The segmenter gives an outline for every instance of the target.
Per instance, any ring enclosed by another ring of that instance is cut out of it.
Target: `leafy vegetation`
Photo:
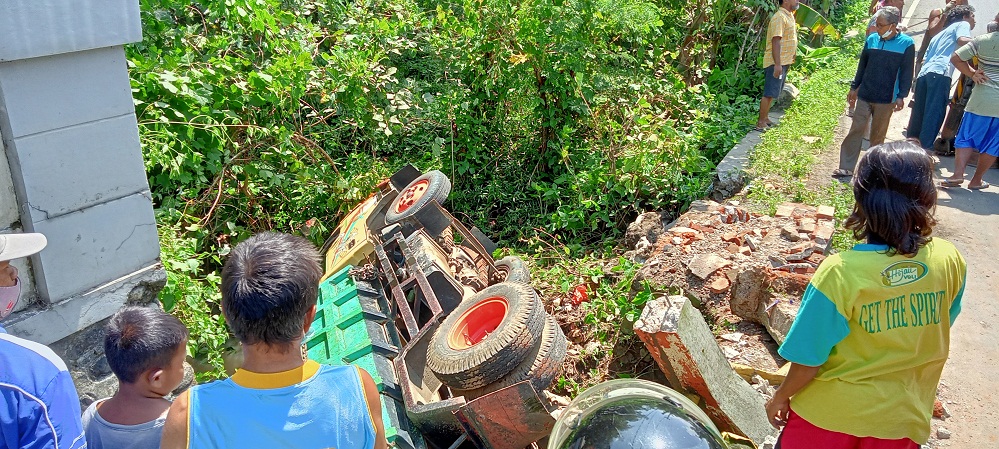
[[[438,3],[421,0],[140,0],[145,41],[126,48],[140,134],[163,243],[163,258],[171,277],[162,300],[192,327],[191,353],[220,373],[226,332],[219,318],[216,271],[233,244],[255,232],[271,229],[302,234],[319,244],[347,211],[371,193],[377,183],[406,163],[447,173],[455,186],[447,205],[506,246],[534,254],[555,250],[577,256],[608,247],[623,225],[645,209],[677,214],[708,190],[713,167],[751,127],[762,82],[755,60],[767,19],[777,6],[769,0],[709,0],[695,5],[680,0],[450,0]],[[828,52],[818,48],[810,64],[795,77],[823,67]],[[592,313],[618,315],[621,306]],[[609,298],[621,292],[608,291],[597,296]]]

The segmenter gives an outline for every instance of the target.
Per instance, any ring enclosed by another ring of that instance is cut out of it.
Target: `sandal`
[[[953,145],[953,140],[941,138],[937,138],[934,142],[933,149],[938,156],[954,156],[955,153]]]
[[[963,184],[964,180],[963,179],[957,180],[945,179],[940,182],[940,186],[943,187],[959,187]]]
[[[990,183],[983,181],[981,182],[983,183],[978,186],[973,186],[969,185],[967,189],[974,190],[981,190],[986,189],[990,187]]]
[[[853,172],[849,170],[843,169],[837,169],[832,172],[832,177],[851,177],[853,176]]]

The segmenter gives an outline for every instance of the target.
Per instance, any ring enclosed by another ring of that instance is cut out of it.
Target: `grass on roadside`
[[[835,151],[835,130],[840,114],[844,111],[845,98],[856,67],[856,57],[862,45],[861,38],[857,37],[845,43],[842,49],[827,66],[814,72],[802,85],[800,95],[788,110],[778,126],[766,132],[751,158],[750,172],[753,179],[750,184],[748,199],[770,213],[774,213],[778,204],[789,201],[815,205],[824,204],[836,207],[837,221],[841,223],[852,211],[853,203],[852,191],[848,185],[834,182],[822,189],[816,190],[806,182],[819,153],[825,151]],[[852,236],[845,232],[838,232],[834,238],[833,245],[838,251],[850,247],[854,242]]]

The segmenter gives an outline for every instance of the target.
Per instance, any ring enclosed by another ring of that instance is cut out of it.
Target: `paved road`
[[[943,0],[907,0],[904,14],[904,19],[909,27],[908,34],[918,40],[922,36],[930,11],[936,8],[945,6],[947,2]],[[976,9],[976,18],[978,25],[971,33],[976,36],[986,32],[986,23],[992,20],[999,11],[999,2],[992,0],[970,0],[968,3]]]
[[[968,448],[999,448],[999,432],[996,427],[999,417],[999,311],[999,211],[999,171],[992,169],[984,179],[994,186],[981,192],[961,188],[941,189],[939,195],[936,235],[954,242],[968,261],[968,279],[964,296],[963,310],[952,331],[951,354],[944,371],[941,390],[944,399],[953,402],[947,405],[953,416],[944,422],[935,421],[934,438],[938,426],[946,427],[953,435],[950,439],[933,442],[933,447]],[[909,0],[903,15],[910,27],[909,32],[919,46],[929,10],[944,5],[944,0]],[[974,35],[985,33],[986,25],[999,11],[999,0],[969,0],[976,9],[977,26],[973,31]],[[910,109],[906,108],[893,119],[889,139],[902,139],[902,130],[907,123]],[[940,177],[950,176],[954,158],[943,158],[937,169]]]

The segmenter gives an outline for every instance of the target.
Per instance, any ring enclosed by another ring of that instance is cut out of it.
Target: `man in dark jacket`
[[[877,12],[876,32],[868,36],[847,99],[851,107],[856,107],[851,128],[841,145],[840,164],[833,176],[851,177],[859,157],[867,122],[871,123],[869,140],[872,147],[884,142],[892,113],[904,108],[904,100],[911,88],[915,53],[914,40],[898,31],[901,13],[898,8],[887,6]]]

